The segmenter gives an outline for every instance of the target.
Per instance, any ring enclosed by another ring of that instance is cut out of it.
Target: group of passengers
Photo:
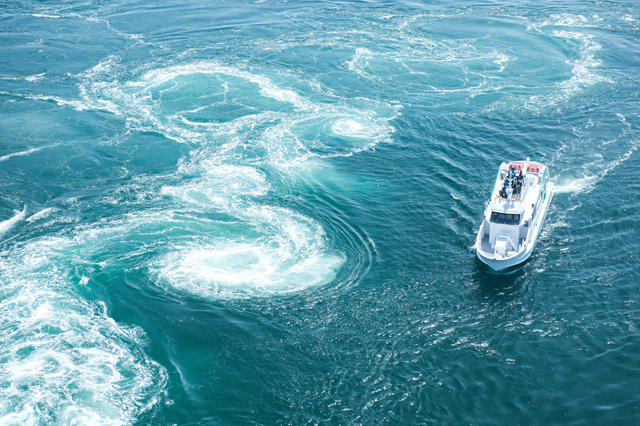
[[[518,199],[519,195],[521,194],[524,177],[521,170],[517,174],[513,165],[510,165],[506,176],[504,180],[502,189],[500,189],[499,193],[499,197],[506,199],[508,198],[507,191],[510,186],[512,190],[511,194],[514,199]]]

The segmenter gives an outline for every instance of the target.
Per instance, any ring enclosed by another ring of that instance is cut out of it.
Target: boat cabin
[[[488,239],[492,251],[498,250],[504,256],[508,250],[517,250],[522,239],[526,237],[526,230],[522,229],[526,210],[520,202],[505,202],[490,203],[490,214],[488,218],[488,226],[489,232]]]

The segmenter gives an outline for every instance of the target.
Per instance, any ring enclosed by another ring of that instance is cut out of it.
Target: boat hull
[[[495,271],[501,271],[520,264],[526,261],[532,253],[538,238],[553,196],[553,188],[551,183],[548,192],[549,196],[544,200],[538,213],[532,224],[533,228],[531,235],[527,240],[523,248],[513,256],[497,258],[493,253],[488,253],[482,250],[482,246],[481,241],[483,229],[479,230],[476,242],[476,252],[479,259]]]

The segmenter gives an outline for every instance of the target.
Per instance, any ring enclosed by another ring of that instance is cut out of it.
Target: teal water
[[[636,425],[640,420],[640,267],[639,179],[640,7],[635,2],[450,2],[174,1],[159,2],[81,2],[4,1],[0,13],[0,424],[11,425],[421,424]],[[478,260],[472,247],[499,163],[528,157],[549,165],[556,192],[540,238],[528,263],[506,274],[494,274]]]

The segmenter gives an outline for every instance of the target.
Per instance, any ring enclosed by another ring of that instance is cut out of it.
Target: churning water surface
[[[546,425],[637,424],[640,419],[640,317],[639,128],[640,8],[635,2],[484,2],[474,3],[237,1],[89,2],[5,1],[0,14],[0,320],[0,423],[9,425],[410,424]],[[528,263],[505,274],[494,274],[477,260],[472,246],[500,162],[528,157],[549,165],[556,192],[540,238]]]

